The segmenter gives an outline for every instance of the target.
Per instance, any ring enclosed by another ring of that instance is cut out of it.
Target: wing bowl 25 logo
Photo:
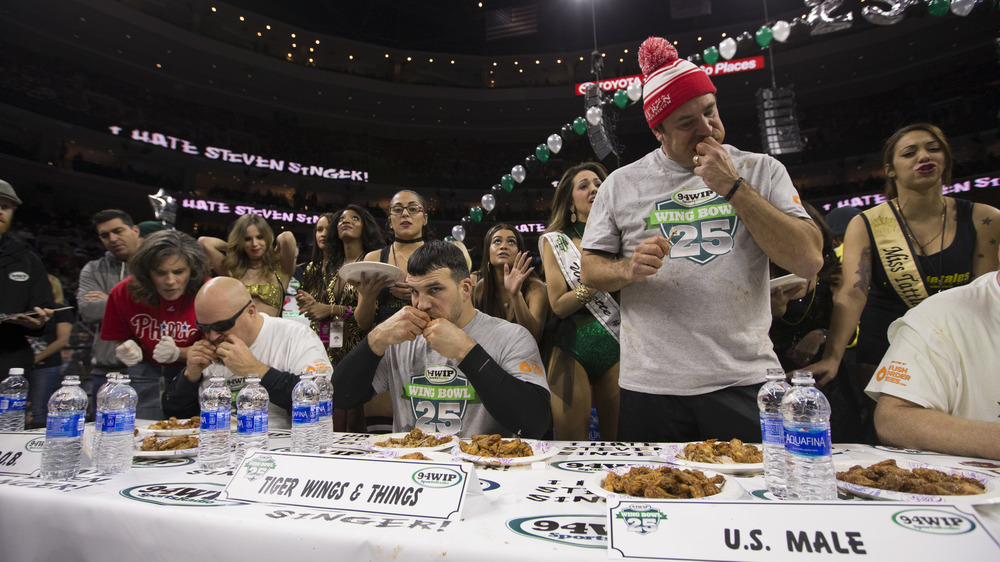
[[[208,507],[218,507],[240,505],[245,503],[219,498],[226,486],[222,484],[200,482],[202,483],[171,483],[149,484],[127,488],[119,492],[123,497],[137,501],[167,506]]]
[[[250,481],[256,480],[262,477],[268,472],[276,467],[276,462],[273,456],[264,454],[265,455],[254,455],[243,464],[246,468],[245,478]]]
[[[659,521],[667,519],[667,515],[648,504],[633,504],[619,510],[615,518],[623,520],[626,525],[629,532],[635,532],[641,535],[649,534],[658,531]]]

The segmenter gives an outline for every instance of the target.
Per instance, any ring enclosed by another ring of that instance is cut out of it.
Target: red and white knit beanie
[[[644,76],[643,85],[643,110],[650,128],[654,128],[673,112],[691,99],[707,93],[715,94],[717,90],[706,73],[698,66],[686,60],[678,58],[676,49],[665,39],[658,37],[650,37],[643,42],[638,52],[638,60]]]

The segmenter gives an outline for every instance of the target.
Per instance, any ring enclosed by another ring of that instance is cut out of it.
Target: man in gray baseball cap
[[[22,202],[9,182],[0,180],[0,314],[12,314],[17,315],[0,323],[0,380],[5,379],[11,368],[20,367],[27,373],[33,364],[34,354],[25,336],[40,336],[55,307],[52,291],[45,268],[40,259],[23,244],[7,233],[13,220],[14,211]],[[18,314],[31,312],[31,316]]]

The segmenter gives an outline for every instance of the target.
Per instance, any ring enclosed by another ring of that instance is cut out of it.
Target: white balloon
[[[486,194],[482,196],[481,201],[482,208],[488,213],[494,209],[496,201],[495,198],[492,194]]]
[[[951,10],[955,15],[964,17],[969,15],[979,0],[951,0]]]
[[[511,170],[511,174],[514,180],[518,183],[522,183],[526,176],[526,172],[525,168],[521,165],[515,165]]]
[[[563,142],[561,136],[558,134],[551,134],[547,139],[546,144],[553,154],[558,154],[562,147]]]
[[[772,30],[773,37],[776,41],[784,43],[789,38],[790,32],[790,26],[788,22],[780,20],[773,25]]]
[[[737,48],[737,43],[735,39],[729,37],[719,42],[719,50],[720,54],[724,60],[730,60],[736,54]]]
[[[603,112],[600,108],[595,106],[588,109],[586,113],[586,120],[592,125],[596,126],[600,124],[602,120],[603,116]]]
[[[455,225],[452,229],[452,236],[460,242],[464,241],[466,234],[464,227],[460,225]]]
[[[638,82],[632,82],[627,88],[627,94],[630,101],[635,102],[641,99],[642,93],[642,84]]]

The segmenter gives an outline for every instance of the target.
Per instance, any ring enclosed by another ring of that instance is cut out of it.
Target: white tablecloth
[[[130,472],[106,477],[87,470],[68,482],[50,482],[23,476],[0,476],[0,560],[52,560],[237,560],[427,560],[431,559],[524,561],[531,560],[607,560],[605,500],[587,490],[585,483],[592,469],[658,458],[658,444],[624,443],[556,442],[562,452],[539,466],[522,466],[503,469],[476,467],[485,494],[469,500],[462,521],[448,522],[230,502],[219,496],[232,473],[228,471],[202,471],[192,458],[136,462]],[[885,458],[909,458],[946,467],[969,468],[968,459],[858,445],[835,445],[835,458],[869,464]],[[769,501],[761,475],[734,479],[744,490],[740,498],[747,501]],[[364,435],[336,434],[336,455],[362,455]],[[994,537],[1000,536],[1000,505],[976,506],[976,514]],[[288,432],[272,432],[269,449],[288,450]],[[1000,468],[977,467],[1000,477]],[[816,518],[822,518],[822,506],[816,506]]]

